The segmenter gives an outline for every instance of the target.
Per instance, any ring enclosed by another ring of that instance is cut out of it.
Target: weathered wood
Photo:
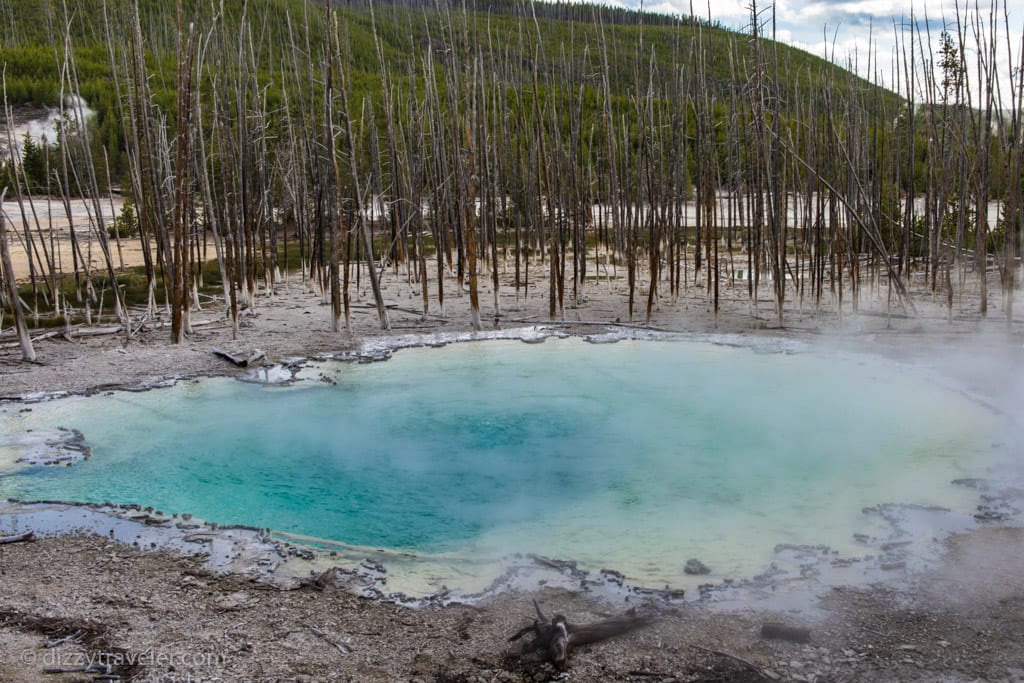
[[[56,639],[49,640],[44,644],[44,648],[51,649],[65,644],[81,642],[84,636],[84,632],[80,629],[79,629],[70,634]]]
[[[342,655],[346,655],[352,652],[351,648],[348,644],[338,640],[332,639],[325,631],[314,625],[309,625],[310,631],[338,650]]]
[[[117,334],[123,331],[124,328],[120,325],[115,326],[78,328],[73,330],[72,335],[73,338],[97,336],[104,336]]]
[[[549,661],[559,670],[566,670],[569,654],[572,648],[597,642],[621,635],[650,624],[652,618],[637,614],[634,608],[621,615],[588,624],[573,624],[560,614],[556,614],[548,621],[536,601],[534,601],[537,616],[532,625],[524,627],[509,638],[510,642],[515,641],[532,632],[534,637],[532,641],[524,645],[524,651],[536,651],[545,652]]]
[[[217,347],[211,349],[212,353],[229,361],[239,367],[249,367],[254,365],[265,357],[265,353],[261,350],[255,349],[247,356],[242,356],[233,354]]]
[[[31,343],[59,338],[70,342],[83,337],[105,336],[121,333],[125,328],[119,325],[118,326],[102,327],[81,327],[68,329],[64,328],[43,333],[31,338]],[[12,343],[4,342],[0,344],[0,348],[12,348],[19,343]],[[0,334],[0,338],[11,336],[11,334],[6,331]]]
[[[810,629],[806,628],[793,626],[777,622],[769,622],[762,625],[760,634],[762,638],[769,639],[774,639],[797,643],[809,643],[811,639],[811,634]]]
[[[8,219],[2,208],[2,203],[8,189],[4,187],[0,194],[0,280],[6,285],[8,298],[10,302],[15,321],[15,326],[24,361],[31,362],[36,361],[36,354],[33,347],[22,309],[18,304],[19,296],[11,257],[7,242],[6,225]]]
[[[761,668],[746,659],[725,651],[708,648],[698,645],[692,644],[689,646],[706,653],[732,660],[747,667],[752,671],[758,674],[763,678],[767,678]]]
[[[30,530],[21,534],[10,536],[0,537],[0,544],[7,544],[21,542],[26,542],[35,540],[34,536],[34,532]]]
[[[335,586],[337,577],[337,567],[332,567],[301,582],[303,587],[307,587],[322,591]]]

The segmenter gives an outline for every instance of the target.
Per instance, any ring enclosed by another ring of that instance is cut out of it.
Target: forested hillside
[[[995,73],[968,73],[963,52],[1002,49],[967,29],[981,14],[964,14],[964,29],[945,35],[944,50],[916,77],[925,101],[904,100],[824,61],[767,39],[771,16],[752,7],[749,32],[739,34],[690,17],[667,17],[577,4],[354,2],[341,6],[301,0],[112,3],[100,0],[6,3],[0,51],[7,106],[31,104],[65,108],[69,123],[39,164],[4,162],[0,178],[9,199],[44,192],[93,198],[116,185],[135,205],[126,230],[144,243],[149,291],[163,289],[174,313],[174,338],[188,331],[188,312],[212,244],[220,283],[234,313],[289,262],[330,293],[336,330],[348,321],[350,267],[365,267],[373,284],[381,263],[402,264],[421,284],[424,315],[434,303],[443,314],[447,272],[469,290],[479,327],[478,275],[497,292],[499,262],[514,259],[516,289],[528,286],[527,268],[539,266],[550,274],[550,316],[578,300],[591,261],[623,264],[629,283],[630,310],[644,308],[694,282],[718,305],[721,252],[745,260],[751,297],[770,285],[781,323],[787,296],[819,306],[857,294],[863,280],[887,282],[900,304],[911,269],[923,269],[934,291],[953,292],[954,271],[977,270],[984,291],[990,256],[1010,297],[1020,240],[1021,142],[1019,107],[997,114],[992,99],[981,111],[967,107],[970,92],[991,86]],[[47,290],[56,299],[57,278],[42,249],[30,247]],[[112,218],[97,208],[96,238],[105,244]],[[921,35],[908,31],[905,54],[921,51]],[[68,95],[80,95],[97,114],[87,117]],[[388,325],[382,294],[374,287],[382,325]],[[991,200],[999,200],[999,221],[989,221]],[[117,278],[112,265],[94,278]]]
[[[583,90],[583,116],[591,122],[599,117],[598,102],[605,66],[615,107],[624,108],[640,77],[662,83],[695,68],[694,42],[701,37],[701,66],[707,85],[724,97],[737,79],[746,75],[733,60],[746,58],[748,36],[713,26],[698,18],[674,17],[583,4],[533,4],[504,0],[486,3],[478,12],[470,2],[464,36],[455,35],[453,44],[466,55],[483,49],[497,61],[509,62],[493,85],[510,88],[531,86],[535,66],[541,87],[561,88],[569,74]],[[59,3],[37,0],[8,7],[10,22],[5,22],[0,50],[0,64],[6,64],[6,93],[9,104],[58,107],[66,94],[77,91],[97,114],[93,132],[116,160],[124,145],[111,60],[111,45],[125,37],[118,3],[82,0],[69,4],[67,15]],[[322,70],[325,14],[322,1],[276,0],[252,4],[244,18],[241,0],[222,3],[196,3],[184,18],[202,28],[249,25],[253,42],[251,55],[271,116],[281,109],[285,88],[293,98],[302,92],[296,69]],[[381,101],[380,64],[374,41],[374,26],[384,60],[396,83],[404,84],[432,44],[439,72],[444,72],[451,29],[433,3],[396,1],[375,4],[351,2],[338,9],[347,33],[346,66],[352,70],[352,98]],[[173,122],[175,89],[176,14],[173,2],[138,2],[143,44],[153,100]],[[817,57],[778,43],[780,64],[779,85],[788,99],[811,95],[820,99],[825,83],[850,76]],[[78,87],[60,77],[67,52],[73,53]],[[297,39],[303,52],[299,65],[290,51]],[[727,99],[720,100],[715,114],[720,118],[726,115]],[[116,177],[127,166],[115,163]],[[896,97],[882,93],[891,107]]]

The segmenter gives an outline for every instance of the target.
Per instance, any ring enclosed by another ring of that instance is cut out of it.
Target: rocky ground
[[[751,603],[727,608],[704,602],[611,605],[579,593],[556,589],[504,593],[477,605],[407,608],[332,590],[281,590],[236,574],[212,574],[195,557],[138,551],[100,536],[63,536],[0,546],[0,681],[432,681],[875,681],[1024,681],[1024,530],[1005,518],[1002,524],[947,538],[945,560],[929,569],[868,586],[840,586],[794,609]],[[241,355],[263,350],[268,362],[349,351],[372,337],[462,331],[468,328],[468,297],[449,281],[446,317],[420,317],[418,287],[390,273],[384,288],[394,330],[382,334],[366,291],[354,305],[353,333],[330,333],[329,310],[318,293],[294,277],[260,298],[244,317],[237,340],[217,305],[193,313],[194,333],[181,346],[168,344],[169,328],[160,320],[147,320],[132,339],[83,329],[37,341],[38,362],[22,364],[13,335],[0,332],[0,397],[9,401],[32,394],[155,385],[169,378],[242,372],[210,352],[216,346]],[[1012,410],[1021,387],[1022,327],[1005,325],[994,296],[989,319],[981,319],[970,296],[958,298],[951,317],[925,290],[916,296],[917,314],[887,307],[883,292],[866,293],[857,313],[816,313],[795,301],[787,308],[786,327],[777,327],[772,306],[766,300],[755,311],[747,302],[744,282],[724,288],[722,313],[715,319],[701,289],[692,287],[675,301],[662,300],[650,320],[651,328],[683,332],[770,336],[859,349],[932,364],[998,408]],[[509,280],[502,282],[501,316],[495,315],[490,291],[480,294],[487,329],[547,325],[583,334],[629,324],[621,279],[588,284],[581,302],[556,321],[548,320],[545,281],[531,282],[530,297],[517,300]],[[572,652],[568,672],[558,672],[541,659],[524,655],[507,638],[532,621],[534,598],[548,615],[561,612],[572,622],[590,622],[635,606],[654,619],[648,627]],[[759,634],[767,621],[810,629],[810,644],[764,639]],[[90,672],[44,673],[47,669],[80,669],[109,663]]]
[[[478,606],[403,608],[335,591],[302,590],[278,591],[233,575],[210,574],[193,558],[140,552],[95,536],[73,536],[7,545],[0,555],[0,681],[39,681],[45,670],[111,663],[111,674],[133,681],[400,681],[446,682],[575,680],[580,681],[1024,681],[1024,529],[992,529],[952,538],[947,562],[939,569],[897,585],[832,589],[812,613],[768,612],[753,608],[722,612],[694,602],[667,608],[639,605],[655,618],[646,628],[572,652],[565,674],[506,640],[533,618],[532,598],[548,613],[563,613],[571,622],[592,622],[618,610],[561,590],[505,594]],[[759,634],[764,622],[781,622],[810,630],[809,644],[763,639]],[[44,676],[51,681],[110,680],[79,672]],[[1005,560],[993,574],[990,559],[993,550]]]

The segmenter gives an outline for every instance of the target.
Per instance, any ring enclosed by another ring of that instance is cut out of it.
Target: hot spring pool
[[[0,409],[2,433],[14,435],[61,426],[82,431],[94,455],[70,468],[15,465],[16,448],[0,456],[0,498],[135,503],[227,524],[244,524],[363,546],[414,553],[413,572],[425,593],[443,582],[473,584],[513,552],[574,559],[589,570],[612,566],[637,583],[682,585],[685,560],[697,556],[720,576],[745,576],[765,568],[777,543],[828,544],[841,551],[852,547],[854,533],[872,531],[861,508],[891,501],[969,509],[975,499],[949,482],[983,468],[996,418],[989,411],[910,368],[874,357],[807,352],[783,354],[703,342],[632,341],[596,345],[580,339],[550,339],[541,345],[502,340],[402,350],[386,363],[331,363],[303,371],[308,380],[285,386],[267,386],[224,379],[193,381],[142,393],[117,392]]]

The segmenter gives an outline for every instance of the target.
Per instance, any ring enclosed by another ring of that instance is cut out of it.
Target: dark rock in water
[[[995,509],[982,509],[979,505],[980,511],[974,515],[974,518],[979,521],[986,522],[999,522],[1004,521],[1010,516]]]
[[[772,562],[768,568],[763,572],[752,577],[751,578],[748,583],[754,586],[765,586],[771,584],[774,577],[789,573],[785,570],[780,568],[776,563]]]
[[[894,541],[884,542],[879,546],[882,551],[888,552],[912,545],[913,541],[909,540],[902,540],[900,541]]]
[[[689,559],[684,566],[684,573],[691,575],[702,575],[709,574],[711,570],[703,563],[697,559]]]
[[[817,545],[799,544],[791,544],[785,543],[774,546],[774,553],[779,554],[788,551],[793,553],[798,557],[809,557],[831,553],[831,547],[821,544]]]
[[[888,571],[901,570],[906,568],[906,562],[902,560],[897,560],[881,559],[879,565],[880,569],[884,571]]]
[[[952,481],[952,484],[982,491],[986,491],[990,489],[990,484],[987,480],[979,478],[960,478]]]

